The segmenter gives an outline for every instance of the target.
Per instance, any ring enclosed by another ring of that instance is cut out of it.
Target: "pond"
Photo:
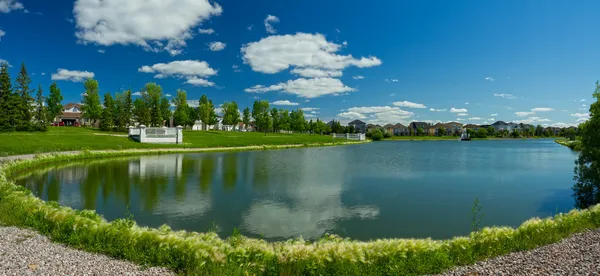
[[[450,141],[391,141],[335,147],[219,153],[177,154],[88,161],[50,166],[19,176],[17,183],[31,189],[38,197],[78,209],[93,209],[109,220],[133,215],[138,224],[153,227],[168,223],[173,229],[204,232],[214,228],[225,238],[237,227],[243,235],[271,240],[281,240],[301,236],[307,239],[317,239],[327,232],[359,240],[382,238],[427,238],[442,239],[470,233],[471,227],[471,206],[477,197],[483,206],[482,226],[500,225],[515,226],[532,217],[544,217],[572,209],[574,205],[571,188],[576,153],[547,139],[534,140]]]

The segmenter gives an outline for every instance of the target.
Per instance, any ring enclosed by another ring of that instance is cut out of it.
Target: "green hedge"
[[[74,156],[42,156],[37,159],[6,164],[0,167],[0,221],[6,224],[33,228],[55,241],[88,251],[100,253],[146,265],[167,267],[184,274],[205,275],[414,275],[439,273],[454,266],[471,264],[477,261],[511,252],[529,249],[556,242],[572,234],[600,227],[600,204],[586,210],[573,210],[567,214],[559,214],[552,218],[528,220],[516,229],[505,227],[485,228],[468,236],[439,241],[428,239],[383,239],[365,242],[351,240],[329,235],[317,241],[291,240],[283,242],[268,242],[263,240],[247,238],[237,234],[222,240],[215,232],[201,233],[181,231],[172,231],[167,225],[156,229],[137,226],[133,220],[123,219],[108,222],[93,211],[80,211],[59,205],[55,202],[45,202],[36,197],[27,189],[16,185],[6,178],[8,174],[45,163],[58,161],[139,154],[135,151],[120,152],[89,152]]]

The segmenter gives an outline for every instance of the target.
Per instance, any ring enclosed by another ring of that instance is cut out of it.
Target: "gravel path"
[[[513,253],[478,263],[474,265],[455,269],[443,275],[543,275],[600,275],[600,229],[574,235],[558,243],[545,246],[529,251]]]
[[[175,275],[164,268],[152,268],[144,269],[132,263],[112,259],[106,256],[77,250],[58,244],[53,243],[46,238],[33,231],[14,227],[0,227],[0,275],[7,275]]]

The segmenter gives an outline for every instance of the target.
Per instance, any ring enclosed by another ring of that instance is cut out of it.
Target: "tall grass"
[[[9,163],[0,167],[0,221],[6,224],[33,228],[55,241],[88,251],[100,253],[146,265],[167,267],[184,274],[203,275],[413,275],[438,273],[457,265],[466,265],[481,260],[515,251],[525,250],[556,242],[574,233],[600,227],[600,205],[584,210],[573,210],[566,214],[559,214],[551,218],[532,218],[517,228],[502,227],[484,228],[465,237],[459,237],[448,240],[414,239],[381,239],[370,241],[354,241],[329,234],[318,241],[309,242],[300,238],[283,242],[272,242],[244,237],[237,232],[227,239],[222,239],[214,232],[202,233],[179,231],[173,231],[165,225],[157,229],[138,226],[132,219],[119,219],[109,222],[93,211],[80,211],[59,205],[55,202],[45,202],[33,196],[31,192],[7,179],[8,174],[44,163],[63,160],[134,154],[130,152],[106,152],[88,153],[72,156],[42,156],[32,160]]]

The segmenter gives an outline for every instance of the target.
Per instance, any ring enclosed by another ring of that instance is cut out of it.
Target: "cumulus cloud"
[[[590,119],[588,118],[579,118],[575,121],[578,122],[582,122],[587,121]]]
[[[278,73],[291,67],[300,68],[310,68],[328,70],[342,70],[347,67],[354,66],[361,68],[377,66],[381,64],[381,60],[376,57],[363,57],[359,59],[352,57],[352,55],[339,55],[335,53],[340,50],[341,46],[332,42],[328,42],[323,34],[316,34],[298,33],[294,35],[275,35],[264,38],[257,42],[252,42],[244,45],[241,50],[244,62],[250,65],[253,71],[271,74]]]
[[[423,104],[406,101],[400,101],[398,102],[393,102],[393,104],[394,106],[412,108],[425,108],[427,107]]]
[[[482,119],[479,117],[470,117],[472,118],[468,118],[468,120],[473,121],[478,121]]]
[[[105,53],[105,50],[103,49],[99,49],[97,50],[99,53],[103,53],[101,54]]]
[[[494,97],[501,97],[507,99],[516,99],[516,97],[514,95],[510,94],[493,94]]]
[[[587,100],[585,99],[581,99],[580,102],[585,102]]]
[[[342,71],[338,70],[325,70],[310,68],[296,68],[292,70],[291,69],[291,73],[299,75],[303,77],[341,77],[342,75]]]
[[[299,105],[299,103],[288,101],[290,100],[279,100],[271,103],[272,105],[281,106],[295,106]]]
[[[81,82],[85,80],[85,79],[92,78],[94,77],[94,73],[86,71],[70,70],[59,68],[56,73],[51,74],[51,79],[54,80],[63,80],[75,82]]]
[[[491,117],[495,117],[499,115],[496,113],[492,114],[490,114]]]
[[[172,97],[172,95],[167,93],[166,95],[165,93],[165,97]]]
[[[452,113],[467,113],[468,111],[467,109],[463,108],[456,108],[452,107],[450,111]]]
[[[217,71],[211,68],[207,62],[194,60],[183,60],[181,61],[175,61],[168,63],[160,63],[149,66],[146,65],[139,68],[137,72],[150,73],[155,73],[155,78],[164,78],[168,77],[185,78],[187,79],[186,83],[194,85],[205,86],[214,86],[214,83],[203,79],[217,74]]]
[[[198,30],[199,34],[213,34],[215,32],[214,29],[210,28],[208,29],[200,29]]]
[[[304,107],[306,108],[302,108],[300,109],[306,112],[316,112],[320,110],[320,108],[310,107]]]
[[[6,32],[0,29],[0,42],[2,37],[2,36],[6,35]]]
[[[364,79],[364,76],[358,75],[357,76],[353,76],[353,79],[357,80],[362,79]]]
[[[466,113],[458,113],[457,116],[464,116],[462,117],[467,116],[470,114]]]
[[[495,121],[495,118],[489,118],[489,121],[493,121],[491,122]]]
[[[337,117],[347,119],[365,119],[366,117],[366,116],[360,113],[354,112],[343,112],[338,114],[337,113]]]
[[[215,83],[202,78],[191,77],[190,79],[189,77],[185,83],[190,84],[196,86],[211,87],[215,85]]]
[[[186,46],[185,41],[193,37],[193,28],[213,16],[219,16],[222,12],[221,6],[208,0],[153,1],[139,0],[129,0],[125,2],[118,0],[77,0],[74,5],[73,11],[75,18],[77,31],[75,35],[80,43],[92,43],[107,46],[115,44],[127,45],[131,44],[141,46],[146,50],[155,52],[167,51],[172,55],[182,54],[182,48]]]
[[[575,114],[571,114],[571,116],[579,118],[590,118],[590,114],[588,113],[573,113]]]
[[[339,79],[329,78],[314,78],[310,79],[301,78],[294,80],[290,80],[287,82],[269,86],[257,85],[253,87],[245,89],[245,92],[254,93],[263,93],[273,91],[282,91],[287,93],[296,95],[303,98],[315,98],[327,95],[339,95],[348,92],[353,92],[357,90],[355,89],[344,85]]]
[[[430,111],[435,112],[444,112],[448,110],[446,109],[438,109],[430,108]]]
[[[24,9],[24,8],[23,4],[17,1],[13,0],[0,0],[0,13],[8,13],[14,10],[17,10]]]
[[[277,31],[273,26],[272,24],[279,23],[280,20],[279,19],[277,16],[269,15],[265,18],[264,22],[265,28],[267,33],[272,34],[278,33],[277,32]]]
[[[528,112],[522,111],[524,112],[515,112],[515,115],[519,117],[524,117],[529,116],[535,114],[535,112],[531,111],[533,112]]]
[[[140,96],[143,94],[139,91],[132,93],[132,96]]]
[[[541,107],[537,107],[530,110],[533,112],[547,112],[554,111],[554,109],[553,108]]]
[[[213,42],[210,42],[208,45],[210,50],[213,51],[220,51],[224,49],[225,49],[226,45],[225,43],[217,41]]]
[[[12,67],[12,66],[8,61],[4,59],[0,59],[0,64],[3,64],[5,63],[9,66],[7,67]]]
[[[529,117],[529,118],[522,120],[517,121],[516,123],[530,124],[541,123],[551,122],[551,120],[549,119],[537,117]]]
[[[485,80],[492,82],[496,80],[492,77],[485,77]]]

